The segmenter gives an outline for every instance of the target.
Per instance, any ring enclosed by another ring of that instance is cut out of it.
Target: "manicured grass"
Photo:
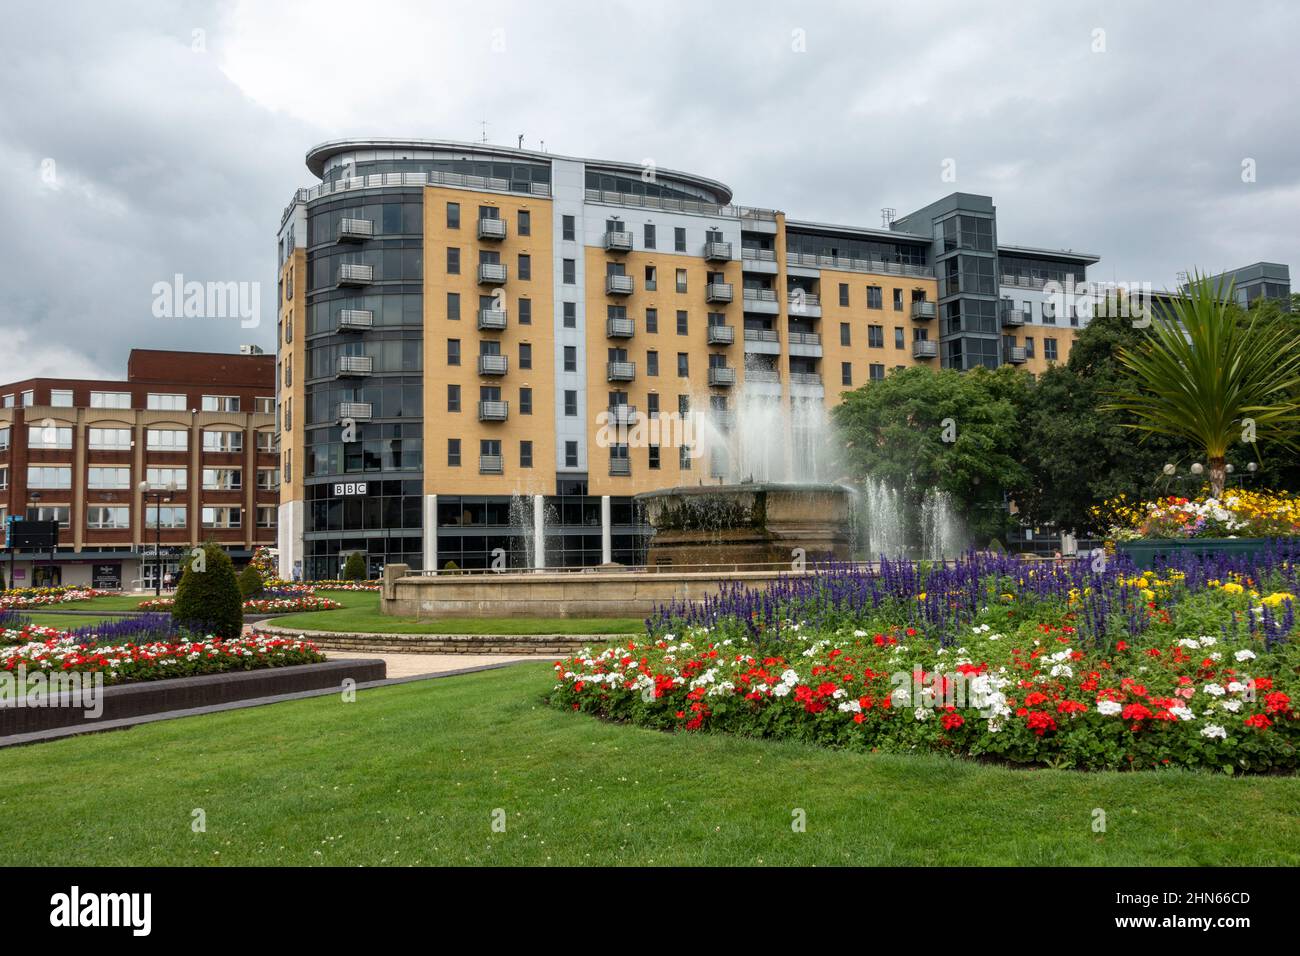
[[[644,620],[631,618],[609,619],[576,618],[564,619],[526,617],[486,618],[425,619],[382,615],[379,611],[379,595],[374,592],[323,592],[319,595],[344,604],[339,610],[298,613],[273,618],[269,621],[277,626],[336,632],[414,634],[420,633],[514,635],[543,634],[589,634],[596,635],[644,633]]]
[[[82,615],[53,613],[30,613],[24,612],[33,625],[59,629],[74,630],[108,621],[123,620],[121,616]]]
[[[863,755],[717,735],[668,735],[551,709],[539,699],[553,685],[547,665],[529,665],[361,692],[353,704],[333,696],[169,722],[0,752],[0,820],[23,840],[0,840],[0,865],[353,864],[545,864],[1294,865],[1300,862],[1300,789],[1293,778],[1231,777],[1175,772],[1112,774],[1011,770],[933,757]],[[795,810],[806,812],[806,833],[791,830]],[[1106,813],[1106,833],[1093,832],[1094,809]],[[196,808],[205,811],[206,833],[191,830]],[[493,831],[493,813],[504,810],[506,833]]]

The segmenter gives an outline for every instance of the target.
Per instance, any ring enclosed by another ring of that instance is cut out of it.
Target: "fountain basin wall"
[[[382,614],[431,619],[446,618],[526,616],[544,618],[640,618],[673,601],[697,601],[716,594],[721,585],[735,583],[762,590],[781,577],[800,576],[812,571],[793,572],[788,568],[754,571],[720,569],[713,571],[596,570],[507,573],[435,574],[412,574],[406,565],[386,565],[380,603]]]

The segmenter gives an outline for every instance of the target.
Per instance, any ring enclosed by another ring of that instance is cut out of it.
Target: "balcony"
[[[707,329],[707,343],[710,345],[730,345],[734,343],[735,339],[735,329],[731,326],[723,324],[709,325]]]
[[[820,334],[815,332],[792,330],[788,334],[788,342],[790,354],[796,356],[819,358],[823,355],[823,351]]]
[[[735,412],[727,409],[710,409],[708,418],[712,421],[716,428],[722,431],[729,431],[733,429],[735,425]]]
[[[610,457],[609,475],[614,476],[630,476],[631,472],[630,459],[626,457]]]
[[[822,316],[819,294],[801,289],[792,289],[787,292],[788,309],[791,314],[815,317]]]
[[[781,377],[779,371],[773,369],[751,368],[747,368],[745,372],[745,378],[747,382],[751,382],[769,384],[781,384]]]
[[[797,372],[790,372],[790,381],[792,385],[813,386],[821,387],[822,383],[822,377],[819,373]]]
[[[618,381],[634,381],[636,373],[636,363],[624,361],[612,361],[607,363],[607,381],[613,382]]]
[[[363,332],[372,329],[374,325],[374,313],[370,310],[344,310],[339,311],[337,325],[337,332]]]
[[[911,309],[911,319],[918,321],[928,321],[934,319],[937,314],[937,308],[935,303],[927,301],[913,301]]]
[[[775,291],[771,289],[753,288],[743,288],[743,301],[745,310],[751,312],[775,315],[779,313],[778,297]]]
[[[931,359],[938,357],[938,342],[930,340],[914,340],[912,344],[912,355],[914,359]]]
[[[708,261],[731,261],[733,257],[732,252],[732,245],[730,242],[718,240],[712,240],[705,243],[703,257]]]
[[[502,422],[508,420],[508,402],[496,400],[483,400],[478,402],[478,419],[482,422]]]
[[[1004,346],[1003,353],[1003,358],[1006,363],[1013,364],[1024,364],[1027,359],[1025,346]]]
[[[337,358],[337,376],[342,377],[352,377],[370,375],[373,369],[373,358],[369,356],[342,355]]]
[[[710,303],[729,303],[733,301],[734,296],[734,292],[732,284],[718,281],[708,283],[706,287],[706,301]]]
[[[498,475],[503,474],[504,468],[503,456],[499,455],[479,455],[479,474]]]
[[[366,219],[345,218],[340,220],[337,238],[338,242],[359,242],[374,238],[374,222]]]
[[[708,384],[712,387],[729,387],[734,385],[736,380],[736,369],[725,366],[711,366],[708,370]]]
[[[608,409],[609,423],[616,426],[629,426],[635,423],[637,415],[637,410],[635,406],[624,404],[610,405]]]
[[[372,417],[373,407],[371,403],[349,402],[341,402],[338,406],[338,416],[339,420],[350,419],[357,421],[369,421]]]
[[[632,318],[624,317],[609,317],[606,323],[606,333],[608,338],[620,338],[625,339],[633,337],[635,332],[635,323]]]
[[[508,357],[500,354],[481,354],[478,358],[478,375],[505,375],[508,370]]]
[[[373,266],[351,263],[341,263],[338,268],[337,285],[355,287],[370,284],[373,280]]]
[[[634,280],[632,276],[620,274],[607,274],[606,278],[605,289],[607,295],[631,295],[634,291]]]
[[[1000,319],[1002,328],[1017,328],[1022,327],[1025,323],[1025,314],[1023,310],[1015,307],[1013,302],[1005,299],[1000,306]]]
[[[482,263],[478,266],[477,277],[479,285],[504,285],[507,280],[507,269],[505,265],[500,263]]]
[[[485,309],[478,309],[478,319],[477,328],[481,331],[500,331],[507,328],[507,314],[505,309]]]
[[[606,250],[610,252],[627,252],[633,250],[633,240],[632,233],[628,231],[611,231],[605,232],[603,243]]]
[[[478,221],[477,235],[480,240],[502,240],[506,238],[506,222],[502,219],[481,217]]]

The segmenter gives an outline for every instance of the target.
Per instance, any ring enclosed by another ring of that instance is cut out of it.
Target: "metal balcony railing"
[[[860,259],[786,251],[786,265],[828,268],[885,275],[899,275],[917,277],[933,277],[934,273],[932,266],[864,259]]]
[[[734,343],[735,339],[735,330],[732,326],[723,324],[717,324],[707,326],[707,343],[711,345],[730,345]]]
[[[610,460],[609,472],[611,476],[630,476],[631,472],[630,459],[626,457],[611,457]]]
[[[497,218],[480,217],[478,221],[477,235],[480,240],[502,240],[506,238],[507,229],[505,220]]]
[[[781,380],[779,371],[768,369],[750,369],[746,368],[744,375],[746,380],[752,382],[772,384],[780,384]]]
[[[775,250],[744,246],[742,246],[742,258],[746,260],[752,260],[770,262],[776,262],[776,256]]]
[[[1007,328],[1015,328],[1022,327],[1025,323],[1025,315],[1023,310],[1015,306],[1013,302],[1003,300],[1001,304],[1000,309],[1000,318],[1002,327]]]
[[[504,468],[503,456],[499,455],[479,455],[479,470],[480,474],[503,474]]]
[[[779,343],[779,336],[778,332],[774,330],[745,328],[744,333],[744,338],[746,342],[754,342]]]
[[[352,419],[358,421],[369,421],[372,417],[373,407],[371,403],[351,402],[341,402],[338,406],[338,419]]]
[[[372,310],[340,310],[338,315],[337,332],[361,332],[369,330],[374,327],[374,314]]]
[[[478,404],[478,415],[479,421],[504,421],[508,420],[509,402],[497,400],[480,400]]]
[[[728,261],[732,260],[732,245],[730,242],[718,240],[712,240],[705,243],[704,250],[704,258],[709,261]]]
[[[706,301],[710,303],[729,303],[733,301],[734,293],[732,284],[718,281],[707,283],[706,290]]]
[[[507,326],[507,314],[505,309],[491,309],[486,308],[478,310],[478,321],[477,326],[480,331],[487,330],[504,330]]]
[[[607,363],[607,381],[631,381],[635,379],[636,371],[636,363],[624,361],[611,361]]]
[[[1011,364],[1022,364],[1026,362],[1027,358],[1025,346],[1004,346],[1003,353],[1004,361]]]
[[[607,337],[614,338],[632,338],[635,332],[635,323],[632,318],[624,317],[611,317],[607,319],[606,325]]]
[[[631,295],[634,291],[634,281],[632,276],[620,274],[608,274],[606,277],[605,290],[607,295]]]
[[[936,304],[928,301],[916,301],[912,303],[911,312],[912,319],[920,321],[927,321],[935,318],[937,314]]]
[[[631,251],[633,247],[633,239],[631,231],[617,231],[611,230],[604,233],[604,248],[611,252],[624,252]]]
[[[790,372],[790,380],[792,385],[818,386],[822,386],[822,376],[818,373]]]
[[[725,366],[711,366],[708,370],[708,382],[711,387],[729,387],[735,384],[736,378],[736,369]]]
[[[500,263],[481,263],[478,267],[477,276],[479,284],[492,285],[500,285],[507,282],[507,267]]]
[[[505,375],[508,370],[508,357],[500,354],[481,354],[478,358],[478,374],[483,375]]]
[[[791,331],[788,338],[789,344],[794,345],[821,346],[821,341],[820,334],[815,332]]]
[[[337,238],[339,242],[360,242],[374,237],[374,222],[366,219],[344,218],[340,220]]]
[[[616,425],[630,425],[634,424],[637,414],[636,406],[624,404],[608,406],[609,423]]]
[[[767,289],[745,288],[743,291],[743,299],[750,301],[758,301],[776,303],[777,297],[774,290]]]
[[[938,357],[938,345],[937,341],[929,340],[914,340],[912,344],[912,354],[915,359],[929,359]]]
[[[373,281],[373,267],[369,265],[352,263],[341,263],[338,268],[337,284],[341,286],[359,286],[368,284]]]
[[[369,356],[342,355],[338,357],[337,372],[338,376],[359,376],[371,374],[373,369],[373,358]]]
[[[815,310],[819,312],[821,307],[819,294],[804,290],[797,289],[788,291],[787,296],[790,311],[796,314],[811,312]]]

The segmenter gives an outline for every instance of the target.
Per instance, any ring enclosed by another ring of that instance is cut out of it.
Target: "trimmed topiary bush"
[[[226,638],[239,637],[243,622],[243,598],[230,558],[220,546],[210,541],[204,545],[199,554],[191,554],[183,560],[181,577],[176,593],[172,611],[173,621],[179,628]]]
[[[241,595],[245,601],[257,597],[263,593],[265,589],[263,578],[259,569],[250,563],[240,574],[238,578],[238,584]]]
[[[348,556],[343,569],[342,578],[347,581],[359,581],[368,579],[368,571],[365,560],[360,552],[354,552]]]

